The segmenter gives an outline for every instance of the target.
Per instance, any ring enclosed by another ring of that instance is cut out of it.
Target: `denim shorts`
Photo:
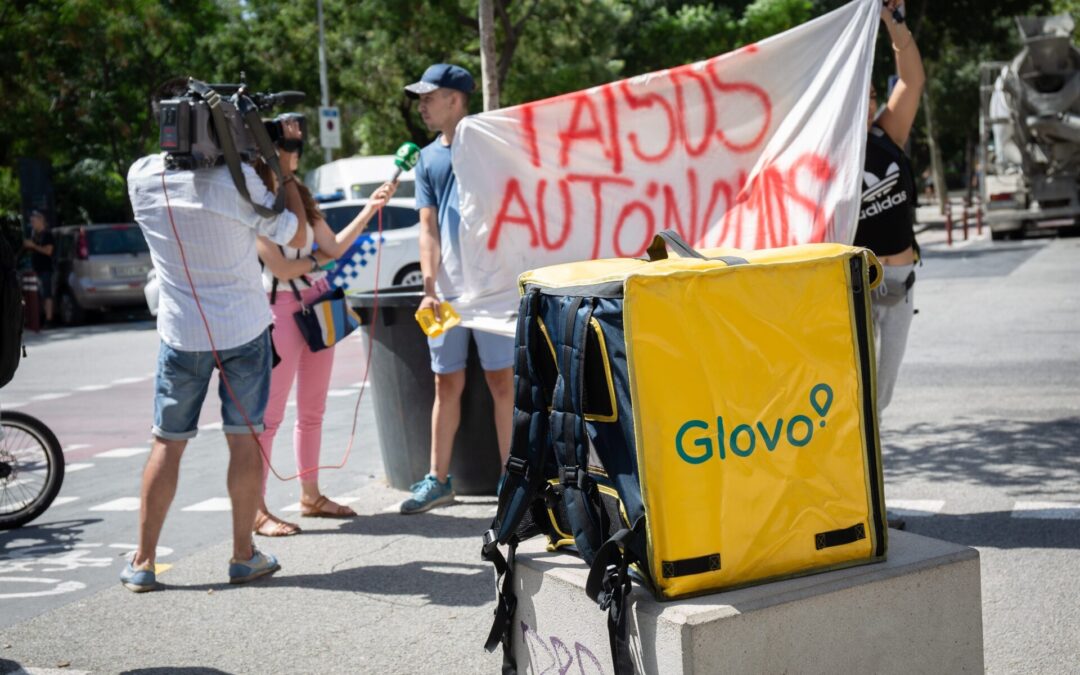
[[[52,297],[52,270],[46,270],[42,271],[37,271],[38,285],[39,295],[42,300],[51,299]]]
[[[200,413],[216,363],[212,351],[179,351],[161,342],[159,351],[155,387],[153,435],[166,440],[185,440],[196,437]],[[249,433],[248,420],[256,433],[264,431],[263,418],[269,395],[271,371],[271,349],[269,328],[252,341],[237,347],[217,351],[226,375],[218,381],[224,434]],[[232,391],[232,396],[225,385],[226,379]]]
[[[467,365],[470,337],[475,340],[482,368],[486,371],[496,371],[513,366],[515,353],[515,338],[482,331],[476,331],[458,326],[435,338],[428,339],[432,371],[437,374],[447,374],[463,370]]]

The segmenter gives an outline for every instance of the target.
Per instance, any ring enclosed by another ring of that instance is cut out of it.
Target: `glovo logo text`
[[[806,446],[814,439],[815,423],[808,415],[798,414],[787,419],[779,418],[768,422],[742,423],[729,427],[723,416],[717,416],[714,426],[703,420],[693,419],[686,421],[675,434],[675,448],[680,458],[691,464],[701,464],[715,456],[722,460],[726,459],[729,452],[738,457],[748,457],[762,448],[772,453],[783,440],[796,449]],[[820,418],[817,426],[823,428],[827,425],[825,419],[833,401],[833,391],[829,385],[821,383],[814,386],[809,392],[809,404]]]

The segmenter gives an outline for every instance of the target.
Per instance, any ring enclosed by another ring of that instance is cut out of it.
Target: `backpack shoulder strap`
[[[551,452],[548,419],[549,393],[541,380],[538,360],[543,352],[538,351],[543,339],[540,334],[540,292],[534,288],[523,297],[519,306],[514,372],[515,396],[511,448],[500,490],[497,514],[483,540],[481,556],[495,567],[497,596],[494,620],[485,647],[491,652],[501,643],[503,647],[504,672],[516,674],[516,663],[513,657],[511,641],[512,622],[517,602],[514,592],[514,565],[517,543],[543,532],[551,538],[553,534],[546,512],[545,497],[548,491],[548,457]],[[498,547],[501,543],[508,545],[508,554],[504,557]]]
[[[618,675],[635,675],[636,670],[633,662],[629,643],[628,620],[629,605],[627,601],[631,590],[630,564],[646,562],[645,516],[642,516],[629,528],[621,529],[609,538],[600,548],[590,570],[586,585],[586,594],[598,604],[602,610],[607,610],[609,641],[614,671]]]
[[[559,469],[559,488],[573,533],[578,553],[590,565],[605,535],[604,526],[601,520],[598,493],[595,482],[588,474],[589,456],[589,440],[584,415],[584,378],[586,343],[595,302],[594,298],[572,297],[566,299],[560,313],[560,328],[557,332],[555,348],[558,370],[554,391],[550,427],[553,450]]]

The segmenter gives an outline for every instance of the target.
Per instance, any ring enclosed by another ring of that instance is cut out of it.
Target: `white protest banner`
[[[464,293],[454,304],[468,326],[512,335],[517,301],[516,278],[521,272],[550,264],[591,258],[641,255],[657,231],[673,228],[696,247],[765,248],[820,241],[852,242],[857,221],[874,44],[880,16],[880,0],[858,0],[784,33],[716,58],[523,105],[471,116],[460,122],[453,142],[452,159],[458,182],[462,219],[459,235],[464,273]]]

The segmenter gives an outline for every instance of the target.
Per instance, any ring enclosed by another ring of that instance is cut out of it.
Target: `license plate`
[[[134,264],[130,265],[116,265],[112,266],[112,272],[114,277],[128,277],[145,276],[149,268],[144,265],[138,264]]]

